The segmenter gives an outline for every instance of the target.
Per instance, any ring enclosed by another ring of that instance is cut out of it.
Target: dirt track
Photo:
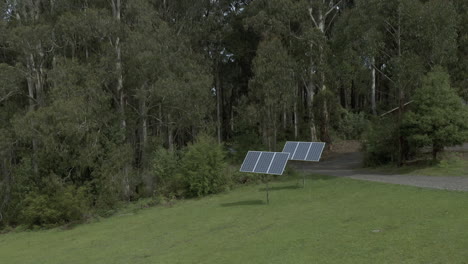
[[[427,188],[453,190],[458,191],[468,191],[468,177],[440,177],[416,175],[392,175],[378,174],[367,172],[362,169],[363,154],[359,152],[349,152],[347,153],[332,154],[324,157],[322,161],[318,163],[293,161],[290,164],[298,170],[300,171],[340,177],[347,177],[360,180],[364,180],[414,186]],[[462,146],[449,149],[451,150],[456,151],[468,151],[468,144]]]

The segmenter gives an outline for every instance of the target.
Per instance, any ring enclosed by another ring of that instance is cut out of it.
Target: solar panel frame
[[[273,152],[262,152],[262,153],[258,160],[257,165],[254,169],[254,172],[261,173],[268,173],[268,170],[273,160],[274,154]]]
[[[310,148],[310,144],[307,142],[299,142],[295,152],[292,158],[292,160],[305,160],[306,157],[309,149]]]
[[[299,142],[293,142],[287,141],[285,145],[282,152],[285,152],[290,153],[289,158],[287,159],[292,159],[293,156],[297,148]]]
[[[291,154],[288,160],[309,161],[319,161],[323,152],[324,147],[326,142],[303,142],[287,141],[283,149],[283,152],[288,152]],[[295,152],[291,152],[292,148],[295,144],[296,147],[294,151]],[[307,151],[305,150],[307,145]]]
[[[271,165],[268,171],[269,174],[282,175],[286,166],[287,162],[289,159],[290,154],[288,153],[280,152],[276,152]]]
[[[290,154],[285,152],[276,152],[254,151],[248,151],[246,156],[240,169],[241,172],[245,172],[265,174],[269,174],[282,175],[284,171],[287,162],[289,158]]]
[[[243,172],[253,172],[261,155],[262,152],[260,151],[248,151],[242,165],[241,166],[240,171]]]
[[[313,144],[311,144],[311,150],[307,155],[305,160],[308,161],[314,161],[318,162],[320,159],[324,149],[325,145],[325,143],[323,142],[313,142]]]

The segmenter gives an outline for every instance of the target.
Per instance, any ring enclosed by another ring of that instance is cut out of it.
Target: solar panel
[[[293,155],[294,154],[299,143],[300,142],[289,142],[290,141],[286,142],[286,143],[282,152],[286,152],[291,154],[290,155],[289,159],[292,159]]]
[[[305,160],[306,157],[309,149],[310,147],[310,143],[306,142],[300,142],[298,145],[296,150],[294,154],[292,159],[295,160]]]
[[[254,169],[261,154],[261,152],[257,151],[249,151],[246,156],[240,170],[242,172],[253,172]]]
[[[313,142],[311,145],[311,147],[308,154],[307,155],[306,160],[309,161],[319,161],[326,143],[322,142]]]
[[[241,172],[249,172],[269,174],[273,174],[282,175],[288,159],[290,153],[274,152],[269,152],[249,151],[246,156],[242,165],[240,169]]]
[[[276,153],[273,159],[273,161],[269,170],[269,174],[273,174],[282,175],[289,157],[289,153]]]
[[[259,159],[256,167],[254,170],[254,172],[261,173],[267,173],[271,163],[273,159],[274,153],[270,152],[262,152],[262,154]]]
[[[290,153],[289,160],[314,161],[319,161],[323,151],[325,144],[324,142],[295,142],[287,141],[282,151]]]

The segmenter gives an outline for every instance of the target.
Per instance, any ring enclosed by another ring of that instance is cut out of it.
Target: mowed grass
[[[468,263],[468,193],[426,189],[322,176],[307,176],[305,189],[297,188],[298,180],[292,179],[270,183],[270,205],[265,204],[264,185],[242,187],[230,192],[197,200],[178,201],[173,207],[157,207],[139,210],[135,213],[116,216],[93,223],[81,225],[69,230],[58,229],[5,234],[0,236],[0,263],[40,264],[69,263],[272,263],[460,263]]]

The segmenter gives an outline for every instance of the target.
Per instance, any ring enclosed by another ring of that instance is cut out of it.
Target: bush
[[[195,143],[188,146],[187,150],[181,161],[181,168],[180,173],[184,177],[187,188],[187,195],[191,197],[198,197],[223,191],[229,184],[229,180],[226,173],[225,153],[220,145],[212,138],[206,135],[202,134],[197,139]]]
[[[370,126],[370,122],[366,118],[363,112],[357,113],[348,112],[344,112],[338,126],[337,131],[340,137],[346,140],[357,140],[361,139],[365,131],[369,130]]]
[[[390,163],[394,163],[398,162],[398,157],[399,153],[398,146],[398,127],[397,123],[391,117],[389,118],[382,119],[374,122],[368,132],[365,136],[365,143],[363,144],[365,153],[364,162],[366,166],[376,166],[385,164]]]
[[[161,147],[154,152],[154,156],[152,164],[152,169],[154,177],[150,181],[152,182],[147,182],[148,187],[152,190],[153,194],[161,195],[167,197],[178,197],[183,196],[184,191],[184,187],[183,178],[178,171],[179,170],[180,162],[179,158],[177,154]]]
[[[72,185],[64,186],[55,179],[52,179],[42,191],[35,190],[28,193],[22,203],[22,209],[21,216],[22,222],[30,228],[36,226],[50,227],[72,222],[82,220],[88,211],[89,207],[89,201],[87,197],[85,188],[77,188]]]

